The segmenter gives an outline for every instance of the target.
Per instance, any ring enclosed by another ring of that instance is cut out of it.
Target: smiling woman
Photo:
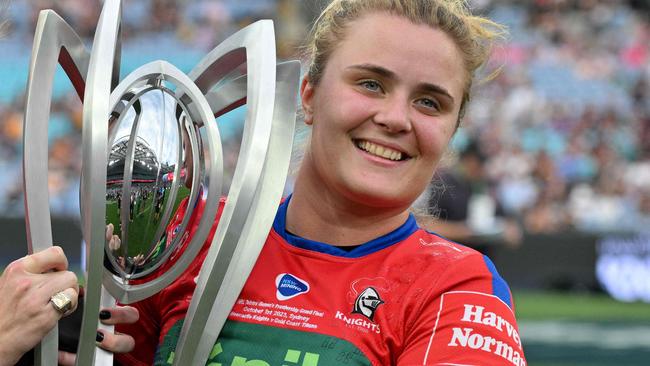
[[[214,348],[208,363],[272,365],[405,365],[438,364],[525,365],[509,290],[489,259],[472,250],[419,228],[408,209],[425,189],[462,117],[476,69],[486,61],[492,41],[503,30],[498,24],[470,14],[461,0],[334,0],[316,21],[307,53],[312,61],[300,88],[305,123],[312,127],[310,142],[297,175],[294,192],[283,201],[260,256]],[[208,244],[198,259],[181,279],[153,298],[137,304],[144,316],[139,324],[119,330],[135,335],[138,346],[132,354],[120,356],[126,364],[172,364],[179,333]]]
[[[408,216],[408,208],[425,188],[454,131],[464,87],[464,70],[459,60],[461,55],[451,38],[441,31],[426,25],[418,25],[405,18],[383,13],[365,15],[347,26],[347,34],[332,53],[316,84],[307,77],[303,82],[302,97],[306,123],[313,126],[311,146],[306,155],[298,179],[326,182],[319,190],[318,200],[330,201],[336,205],[351,205],[365,207],[382,207],[376,213],[391,221],[393,227],[399,226]],[[362,243],[382,233],[363,230],[364,237],[348,239],[353,242]],[[378,230],[385,230],[387,223],[380,219],[375,221]],[[399,161],[383,157],[385,153],[399,154]],[[310,185],[296,185],[295,198],[302,194],[301,189]],[[302,220],[298,223],[312,228],[316,226]],[[347,211],[356,217],[356,206]]]

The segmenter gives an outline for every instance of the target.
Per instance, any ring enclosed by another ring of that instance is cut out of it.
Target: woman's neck
[[[296,180],[295,188],[287,209],[286,226],[287,231],[307,239],[339,246],[354,245],[359,245],[391,232],[406,222],[409,214],[407,208],[401,209],[388,209],[371,207],[351,201],[336,192],[331,191],[312,175],[305,173],[302,168]]]

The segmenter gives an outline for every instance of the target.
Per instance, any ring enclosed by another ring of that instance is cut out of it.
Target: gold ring
[[[62,314],[64,314],[69,311],[72,307],[72,300],[70,296],[63,292],[58,292],[50,298],[50,302],[51,302],[54,308]]]

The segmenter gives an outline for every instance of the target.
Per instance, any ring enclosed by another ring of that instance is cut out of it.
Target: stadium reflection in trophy
[[[173,111],[165,110],[178,104],[171,91],[158,86],[148,86],[143,89],[139,98],[135,99],[121,119],[116,111],[109,125],[109,140],[111,144],[108,158],[106,196],[106,233],[109,268],[123,279],[133,279],[147,275],[160,266],[174,245],[168,240],[166,228],[170,226],[170,219],[177,211],[180,204],[188,200],[193,187],[192,180],[188,173],[193,171],[191,147],[188,130],[193,128],[186,118],[176,119]],[[181,231],[184,227],[180,226],[174,230]]]
[[[213,223],[222,191],[223,151],[216,117],[245,104],[247,113],[239,156],[220,221],[203,265],[182,331],[174,361],[175,365],[203,365],[261,249],[272,223],[283,189],[292,146],[300,68],[298,61],[276,64],[274,33],[272,21],[259,21],[237,32],[208,53],[188,75],[166,62],[158,61],[143,65],[119,81],[121,1],[105,0],[91,51],[87,50],[75,31],[52,10],[44,10],[39,14],[30,66],[24,126],[24,188],[29,251],[34,252],[51,247],[52,239],[47,183],[48,165],[48,124],[54,74],[57,63],[63,68],[83,103],[81,202],[82,230],[87,249],[84,310],[76,365],[112,365],[112,355],[94,346],[96,329],[113,330],[98,322],[99,308],[132,303],[153,295],[176,279],[189,265],[206,239]],[[36,353],[36,365],[56,365],[58,342],[55,328],[41,343]],[[167,260],[181,244],[184,249],[172,263]]]

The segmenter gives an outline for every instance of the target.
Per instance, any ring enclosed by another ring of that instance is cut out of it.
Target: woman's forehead
[[[374,13],[362,17],[351,22],[347,25],[345,35],[332,51],[328,64],[341,70],[358,65],[370,64],[384,68],[408,80],[438,84],[442,83],[455,94],[454,99],[462,97],[465,75],[463,57],[454,41],[445,32],[425,24],[417,24],[404,17],[382,13]]]

